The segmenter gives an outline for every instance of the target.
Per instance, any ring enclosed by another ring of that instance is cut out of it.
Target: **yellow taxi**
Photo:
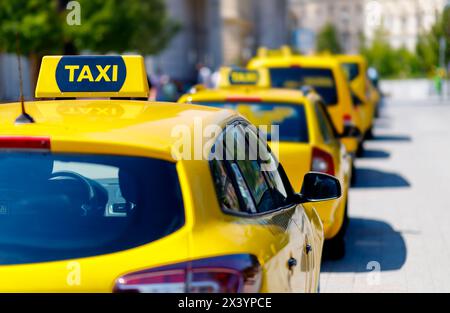
[[[201,89],[181,97],[178,103],[191,103],[235,110],[247,118],[250,122],[269,134],[272,151],[277,155],[295,190],[301,190],[303,176],[310,171],[326,173],[337,177],[341,183],[343,196],[337,200],[312,205],[318,212],[323,223],[326,242],[325,253],[331,258],[341,258],[345,252],[344,235],[348,219],[347,210],[348,191],[351,177],[351,159],[334,128],[328,113],[319,96],[313,89],[304,87],[303,91],[284,89],[271,89],[268,69],[248,70],[236,68],[221,68],[218,89]]]
[[[321,96],[336,129],[343,136],[342,141],[345,145],[348,151],[354,156],[358,149],[359,145],[362,140],[360,125],[360,118],[353,105],[352,97],[345,73],[341,66],[340,62],[334,57],[330,55],[315,56],[294,54],[289,47],[283,47],[279,50],[269,50],[265,48],[260,48],[256,57],[250,60],[248,69],[269,68],[271,85],[277,88],[299,89],[305,85],[312,86]]]
[[[354,103],[362,122],[362,131],[365,137],[371,138],[373,135],[372,131],[376,109],[381,97],[377,89],[373,85],[367,75],[368,67],[366,59],[361,55],[336,55],[337,59],[341,62],[348,78],[353,95]]]
[[[339,180],[321,173],[307,173],[301,194],[294,192],[282,168],[268,148],[266,142],[246,120],[233,111],[200,106],[138,101],[149,96],[143,58],[138,56],[52,56],[43,58],[35,97],[50,99],[41,101],[3,104],[0,108],[0,280],[0,292],[317,292],[323,240],[322,224],[316,212],[302,205],[307,202],[334,199],[341,195]],[[249,136],[258,143],[260,153],[254,159],[247,157],[237,159],[236,154],[248,150]],[[221,158],[220,151],[229,153],[227,158]],[[223,139],[230,135],[231,141]]]

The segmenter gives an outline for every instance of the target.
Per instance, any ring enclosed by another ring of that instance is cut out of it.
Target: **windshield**
[[[46,153],[18,153],[2,152],[0,158],[0,265],[41,262],[93,256],[125,250],[157,240],[179,229],[184,223],[184,211],[175,164],[160,160],[137,157],[86,155],[62,155]]]
[[[248,119],[253,124],[257,126],[268,125],[267,132],[270,141],[271,133],[271,125],[275,125],[279,126],[279,140],[287,142],[298,142],[305,143],[309,141],[308,137],[307,124],[304,107],[301,105],[296,105],[285,103],[270,103],[266,102],[260,103],[230,102],[196,102],[198,104],[234,110],[238,112]]]
[[[335,80],[332,71],[329,69],[314,68],[298,67],[293,67],[291,68],[270,68],[271,83],[273,87],[293,89],[300,89],[301,87],[306,85],[311,86],[321,95],[326,105],[334,105],[338,103],[338,99]]]
[[[353,81],[354,79],[358,77],[359,73],[359,67],[357,63],[343,63],[342,66],[346,74],[349,81]]]

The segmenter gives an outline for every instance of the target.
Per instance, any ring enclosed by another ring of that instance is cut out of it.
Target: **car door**
[[[293,269],[297,260],[298,231],[295,222],[296,206],[287,204],[288,190],[282,188],[275,190],[271,181],[272,177],[263,170],[264,165],[258,155],[258,138],[248,124],[237,123],[227,128],[226,150],[228,154],[226,162],[236,184],[239,195],[253,223],[260,225],[270,234],[273,253],[263,265],[266,276],[264,289],[270,292],[294,292],[291,282],[295,277],[296,273]],[[264,147],[267,153],[267,143]],[[230,144],[230,138],[234,139]]]
[[[289,239],[288,257],[285,262],[288,269],[289,285],[292,292],[305,292],[311,290],[312,281],[311,268],[311,262],[308,257],[307,244],[307,238],[308,234],[311,230],[308,219],[301,205],[291,204],[287,201],[289,192],[292,192],[292,188],[282,167],[271,152],[265,140],[250,128],[248,134],[249,141],[258,141],[259,153],[259,162],[261,166],[262,173],[273,197],[273,205],[272,210],[278,210],[273,215],[271,220],[275,223],[286,229]],[[259,209],[258,213],[263,213]]]
[[[319,216],[314,207],[310,206],[302,206],[303,226],[301,230],[305,235],[305,246],[302,252],[305,259],[308,264],[308,280],[309,284],[307,290],[309,292],[316,292],[318,291],[320,275],[320,270],[322,254],[322,249],[324,240],[323,225]]]

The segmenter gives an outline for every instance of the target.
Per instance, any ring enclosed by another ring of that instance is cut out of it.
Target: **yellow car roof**
[[[272,56],[271,55],[265,56],[258,56],[250,60],[248,67],[249,69],[253,69],[261,67],[282,67],[303,66],[307,67],[328,68],[340,65],[337,59],[330,55],[309,55],[287,54],[288,55]]]
[[[357,54],[339,54],[334,56],[341,62],[348,63],[354,63],[363,64],[367,63],[365,58],[361,55]]]
[[[299,90],[282,89],[250,88],[228,87],[230,88],[209,89],[205,89],[193,94],[187,94],[180,98],[179,103],[186,103],[198,101],[236,101],[250,99],[256,100],[255,98],[262,100],[260,101],[286,102],[295,104],[295,103],[299,104],[303,103],[305,99],[305,95]]]
[[[171,148],[178,138],[172,135],[173,128],[182,125],[188,127],[192,132],[194,125],[194,119],[201,119],[203,127],[211,124],[224,125],[225,121],[237,115],[233,111],[194,105],[124,100],[54,100],[48,101],[26,102],[26,110],[34,119],[36,123],[24,124],[15,124],[15,120],[21,112],[19,103],[1,104],[0,109],[0,136],[41,136],[50,137],[52,151],[64,152],[133,155],[147,156],[172,160]]]

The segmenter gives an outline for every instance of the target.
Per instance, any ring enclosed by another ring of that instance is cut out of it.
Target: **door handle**
[[[312,246],[310,244],[306,244],[305,248],[306,254],[309,254],[312,250]]]
[[[289,270],[292,270],[293,267],[297,266],[297,260],[295,258],[291,257],[291,259],[290,257],[287,263]]]

